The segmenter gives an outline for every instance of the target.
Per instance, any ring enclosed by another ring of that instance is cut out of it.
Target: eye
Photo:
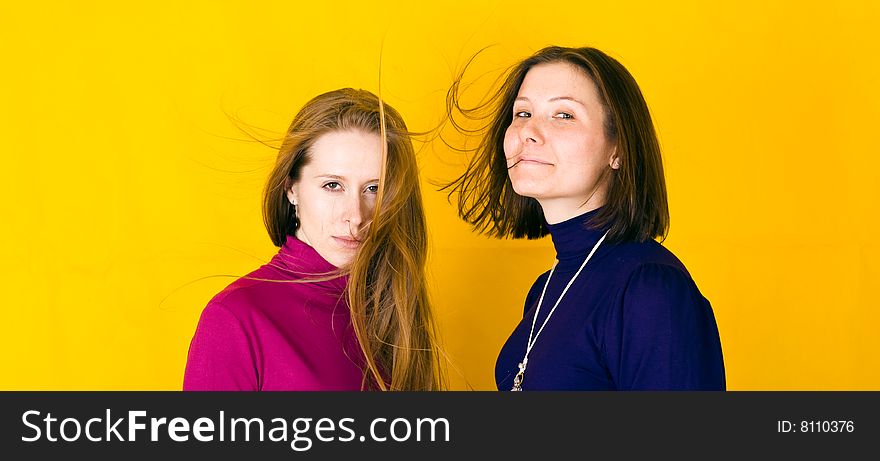
[[[366,187],[365,191],[366,193],[375,194],[378,192],[378,186],[377,184],[373,184]]]
[[[530,118],[532,114],[526,111],[518,111],[514,113],[514,117],[517,118]]]
[[[342,189],[342,187],[340,183],[333,181],[334,182],[329,182],[324,184],[322,187],[325,189],[332,191],[338,191]]]
[[[561,112],[554,115],[554,118],[567,120],[575,118],[571,114],[563,112]]]

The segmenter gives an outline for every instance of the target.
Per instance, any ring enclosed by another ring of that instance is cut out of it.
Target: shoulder
[[[620,279],[618,302],[613,303],[617,314],[610,317],[630,324],[642,332],[654,329],[679,329],[686,325],[692,325],[703,322],[696,320],[711,315],[711,305],[701,292],[685,267],[672,253],[657,245],[651,251],[629,264],[625,276]]]
[[[272,297],[270,292],[280,283],[290,279],[283,273],[273,269],[270,265],[265,265],[235,280],[214,296],[209,302],[205,310],[226,310],[231,314],[243,319],[249,318],[256,311],[262,310],[265,299]],[[295,284],[284,283],[288,287],[295,288]]]
[[[682,262],[670,251],[656,241],[651,240],[646,242],[629,242],[615,245],[609,248],[608,261],[617,271],[621,271],[630,278],[637,273],[645,271],[652,272],[659,276],[690,279],[690,275]]]
[[[655,241],[650,241],[641,243],[628,243],[616,246],[611,253],[612,266],[618,272],[617,289],[620,296],[614,305],[623,319],[654,325],[667,325],[670,320],[687,318],[709,308],[709,302],[703,297],[691,275],[679,259],[671,252]]]
[[[241,343],[240,345],[251,343],[251,329],[242,309],[234,309],[220,301],[213,299],[203,309],[199,317],[194,337],[206,342],[223,343],[230,345],[229,341]]]
[[[524,307],[524,313],[528,311],[531,305],[536,302],[551,272],[548,270],[539,275],[535,281],[530,288],[526,296]]]
[[[184,390],[257,390],[259,379],[255,371],[257,360],[254,350],[254,339],[252,330],[243,323],[241,318],[221,302],[211,301],[202,311],[188,351],[183,387]]]
[[[603,332],[603,350],[618,389],[662,390],[667,389],[724,389],[724,375],[719,336],[711,304],[702,294],[686,269],[670,252],[657,245],[639,253],[639,257],[629,261],[628,272],[621,282],[619,296],[609,306]]]
[[[643,309],[649,306],[672,309],[701,303],[705,300],[691,277],[685,269],[672,265],[652,262],[640,264],[629,273],[625,283],[623,301],[624,305],[636,305]]]

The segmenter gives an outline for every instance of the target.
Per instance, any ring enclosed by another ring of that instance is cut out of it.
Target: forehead
[[[535,65],[527,72],[516,97],[524,97],[530,100],[538,100],[562,97],[572,97],[585,102],[589,101],[598,102],[598,91],[594,82],[581,68],[567,62],[554,62]]]
[[[342,131],[333,131],[323,134],[316,139],[309,150],[309,162],[303,167],[313,174],[330,174],[348,177],[355,177],[368,176],[372,178],[378,178],[381,168],[381,140],[378,134],[357,130],[346,130]]]

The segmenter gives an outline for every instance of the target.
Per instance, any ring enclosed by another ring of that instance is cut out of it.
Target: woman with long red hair
[[[435,390],[444,388],[434,325],[425,280],[427,240],[415,153],[401,114],[366,90],[342,89],[316,96],[298,112],[285,136],[264,193],[264,223],[273,243],[281,249],[269,263],[234,282],[211,300],[203,312],[190,346],[183,386],[185,390]]]

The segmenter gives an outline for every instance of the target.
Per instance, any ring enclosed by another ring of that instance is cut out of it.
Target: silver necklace
[[[578,270],[567,284],[542,324],[537,333],[533,336],[536,321],[543,302],[547,287],[557,264],[558,264],[558,259],[553,265],[543,288],[535,314],[532,323],[526,350],[523,360],[518,365],[519,371],[514,378],[511,391],[522,391],[521,387],[528,362],[528,356],[539,336],[556,309],[559,305],[562,299],[570,287],[607,236],[607,230],[605,233],[594,246]]]

